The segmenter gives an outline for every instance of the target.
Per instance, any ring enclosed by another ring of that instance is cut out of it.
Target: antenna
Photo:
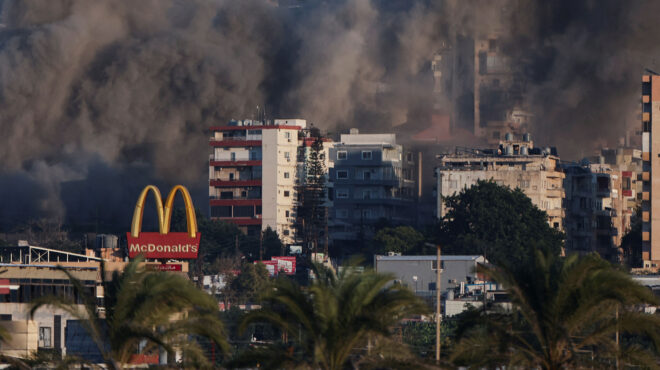
[[[648,68],[645,68],[645,71],[657,76],[658,75],[660,75],[660,74]]]

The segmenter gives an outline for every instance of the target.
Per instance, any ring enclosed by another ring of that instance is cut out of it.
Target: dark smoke
[[[41,217],[80,220],[104,214],[103,223],[124,222],[139,189],[152,182],[166,186],[180,182],[193,188],[198,207],[204,210],[207,183],[208,127],[235,118],[254,118],[258,107],[270,117],[301,117],[328,131],[340,127],[358,127],[373,131],[386,131],[401,123],[429,120],[432,82],[429,62],[442,43],[499,30],[506,50],[527,80],[526,102],[536,119],[532,130],[538,141],[558,146],[562,156],[575,157],[600,144],[614,144],[628,126],[635,127],[641,67],[656,67],[658,23],[654,15],[660,4],[651,1],[585,0],[581,1],[485,0],[291,0],[287,1],[263,0],[47,0],[4,0],[0,36],[0,186],[3,225]],[[459,65],[454,80],[466,79]],[[105,197],[111,200],[102,209],[98,202]]]
[[[359,125],[386,128],[406,120],[409,103],[425,94],[417,87],[420,73],[427,73],[427,65],[439,33],[435,27],[441,14],[433,11],[433,2],[382,1],[289,2],[301,6],[283,7],[267,0],[170,0],[93,2],[85,0],[6,0],[2,9],[4,26],[0,32],[0,148],[5,220],[18,221],[32,217],[68,217],[75,220],[102,214],[110,218],[126,214],[123,194],[134,200],[140,187],[150,182],[181,182],[195,189],[203,210],[207,179],[208,127],[235,118],[253,118],[259,105],[271,117],[302,117],[325,129],[340,124],[352,124],[356,116],[376,119]],[[18,213],[21,202],[6,202],[19,197],[29,200],[28,212]],[[384,90],[392,91],[385,105],[376,98]],[[140,166],[150,170],[135,173]]]

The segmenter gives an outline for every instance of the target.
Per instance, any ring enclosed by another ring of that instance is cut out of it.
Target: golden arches
[[[172,188],[167,198],[164,212],[163,229],[167,231],[165,233],[169,232],[173,202],[177,192],[180,192],[183,198],[185,206],[188,235],[192,238],[196,238],[197,229],[196,216],[193,204],[188,190],[183,185],[177,185]]]
[[[188,233],[191,238],[195,238],[197,233],[197,227],[195,211],[189,192],[184,186],[180,185],[173,187],[169,193],[164,208],[163,205],[161,194],[158,188],[152,185],[149,185],[144,188],[139,197],[135,207],[131,228],[131,237],[138,238],[142,224],[144,205],[147,196],[149,192],[153,193],[156,203],[160,234],[167,234],[170,229],[171,217],[175,195],[179,192],[181,193],[185,204],[187,227]]]

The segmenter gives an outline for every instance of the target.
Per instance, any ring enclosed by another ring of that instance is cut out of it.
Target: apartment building
[[[602,257],[614,262],[620,261],[621,255],[619,248],[622,237],[626,230],[625,222],[627,197],[623,195],[623,188],[624,178],[621,171],[614,169],[609,165],[601,163],[591,164],[584,160],[581,164],[569,163],[561,164],[565,173],[564,186],[566,196],[565,203],[566,220],[565,227],[566,236],[565,247],[567,252],[587,253],[596,252]]]
[[[562,208],[562,201],[564,197],[563,183],[564,175],[559,167],[559,158],[554,150],[550,148],[535,148],[529,134],[523,135],[521,139],[514,139],[513,135],[508,133],[497,149],[480,150],[476,149],[458,149],[453,153],[438,156],[439,164],[436,169],[437,193],[437,218],[443,217],[447,211],[444,204],[443,198],[457,193],[475,184],[480,180],[494,180],[497,184],[513,188],[519,188],[531,199],[532,203],[548,214],[548,221],[551,226],[561,230],[564,224],[564,212]]]
[[[642,80],[642,180],[642,258],[645,268],[660,268],[660,212],[653,211],[660,208],[660,129],[654,129],[654,125],[660,127],[660,114],[653,114],[660,109],[660,75],[643,75]]]
[[[334,186],[334,206],[330,213],[330,233],[333,243],[340,241],[358,241],[362,237],[368,237],[373,231],[373,227],[379,219],[384,219],[393,224],[411,224],[415,221],[413,209],[416,197],[416,185],[414,176],[415,156],[412,152],[406,152],[402,145],[396,143],[396,134],[360,134],[357,129],[351,129],[350,134],[342,134],[339,141],[330,150],[330,159],[334,164],[329,173]]]
[[[284,244],[291,244],[295,241],[291,220],[295,211],[296,195],[297,156],[301,130],[306,129],[306,121],[301,119],[277,119],[270,121],[242,120],[233,120],[224,126],[210,127],[213,134],[210,140],[210,145],[213,151],[209,163],[209,202],[211,218],[234,223],[248,235],[254,235],[269,227],[278,232]]]

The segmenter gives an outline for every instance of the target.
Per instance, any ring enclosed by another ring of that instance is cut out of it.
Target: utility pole
[[[440,363],[441,349],[441,324],[442,320],[441,315],[441,256],[441,247],[438,243],[437,248],[436,278],[436,363],[439,364]]]

